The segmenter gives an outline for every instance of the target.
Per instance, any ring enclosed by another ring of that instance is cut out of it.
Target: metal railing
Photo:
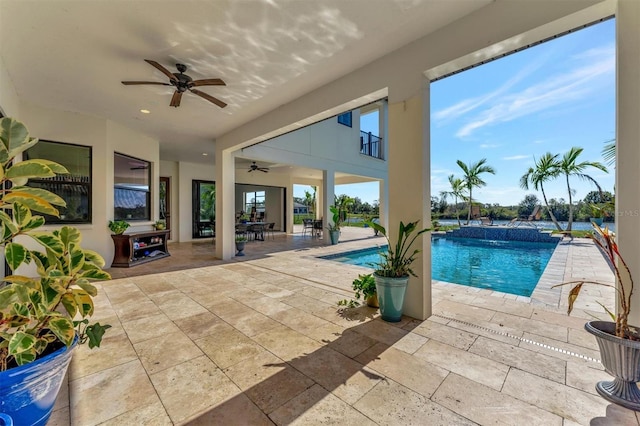
[[[382,139],[378,136],[374,135],[370,132],[361,131],[360,140],[360,153],[366,155],[379,159],[384,159],[384,152],[382,143]]]

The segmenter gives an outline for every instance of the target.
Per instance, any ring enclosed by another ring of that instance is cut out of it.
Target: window
[[[244,192],[245,206],[244,211],[249,215],[253,215],[255,220],[257,216],[264,216],[265,209],[265,205],[266,191],[256,191],[254,192]]]
[[[150,202],[151,198],[150,193],[150,184],[151,178],[150,171],[150,162],[114,152],[114,220],[150,220]]]
[[[69,223],[91,223],[91,191],[92,187],[91,170],[91,161],[92,151],[91,147],[57,142],[40,140],[40,142],[26,151],[23,156],[24,160],[33,159],[45,159],[61,164],[68,170],[69,174],[43,179],[29,179],[28,186],[45,189],[59,196],[65,200],[67,206],[59,208],[60,217],[44,215],[46,222],[58,224]]]
[[[352,112],[348,112],[338,116],[338,123],[350,127],[352,127]]]
[[[214,236],[215,231],[215,221],[216,213],[215,209],[216,195],[215,181],[192,180],[192,187],[193,211],[192,234],[193,238],[202,238]]]

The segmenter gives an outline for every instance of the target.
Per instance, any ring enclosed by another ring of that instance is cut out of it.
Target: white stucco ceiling
[[[201,162],[205,151],[213,155],[215,138],[257,117],[360,67],[487,4],[492,0],[215,0],[208,1],[160,0],[31,1],[27,0],[0,0],[0,55],[19,98],[41,106],[106,118],[159,139],[162,159]],[[228,86],[200,89],[223,100],[229,105],[222,109],[192,94],[184,94],[180,108],[169,107],[172,89],[165,86],[123,86],[121,80],[166,81],[166,77],[143,59],[155,60],[173,72],[177,62],[188,65],[187,74],[194,78],[222,78]],[[152,114],[142,114],[139,109],[148,109]]]

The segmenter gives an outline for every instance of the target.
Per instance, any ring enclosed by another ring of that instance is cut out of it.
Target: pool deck
[[[133,270],[112,270],[117,279],[102,283],[94,318],[112,325],[100,349],[77,348],[68,378],[49,425],[289,425],[350,424],[369,425],[443,424],[584,425],[639,425],[638,414],[607,402],[596,394],[594,383],[610,378],[602,369],[595,339],[582,328],[590,313],[605,319],[596,299],[611,307],[614,293],[586,287],[571,318],[565,314],[567,288],[551,289],[551,284],[583,277],[614,281],[609,268],[593,243],[585,238],[561,241],[531,298],[434,281],[432,285],[433,315],[424,322],[407,317],[395,324],[383,322],[373,308],[337,309],[336,301],[352,295],[351,281],[364,268],[316,259],[320,256],[385,243],[361,230],[346,229],[338,246],[327,246],[292,235],[277,235],[274,241],[249,243],[244,261],[222,262],[211,259],[211,242],[169,246],[176,259],[166,258],[153,263],[158,273],[132,276]],[[179,253],[190,254],[197,268],[173,270]]]

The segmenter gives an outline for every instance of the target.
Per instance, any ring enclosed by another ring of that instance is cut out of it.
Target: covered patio
[[[439,282],[433,282],[433,315],[423,322],[406,317],[397,325],[381,321],[372,307],[340,311],[335,302],[352,295],[350,283],[363,268],[320,259],[316,256],[383,244],[383,238],[373,237],[370,229],[348,228],[338,246],[322,246],[316,239],[277,235],[282,251],[257,254],[240,262],[194,263],[195,268],[125,277],[103,283],[97,306],[99,320],[113,324],[99,349],[78,348],[71,364],[68,391],[61,394],[50,425],[135,424],[222,424],[226,425],[343,424],[591,424],[640,425],[635,413],[606,402],[595,393],[594,382],[608,378],[598,361],[596,341],[582,329],[588,311],[599,311],[595,299],[610,305],[613,295],[592,291],[580,300],[579,312],[569,317],[565,315],[565,294],[533,296],[529,298]],[[612,279],[605,261],[588,239],[563,240],[541,280],[567,280],[587,276]],[[171,246],[174,258],[211,248],[203,243],[179,243]],[[153,266],[159,272],[164,259]]]

